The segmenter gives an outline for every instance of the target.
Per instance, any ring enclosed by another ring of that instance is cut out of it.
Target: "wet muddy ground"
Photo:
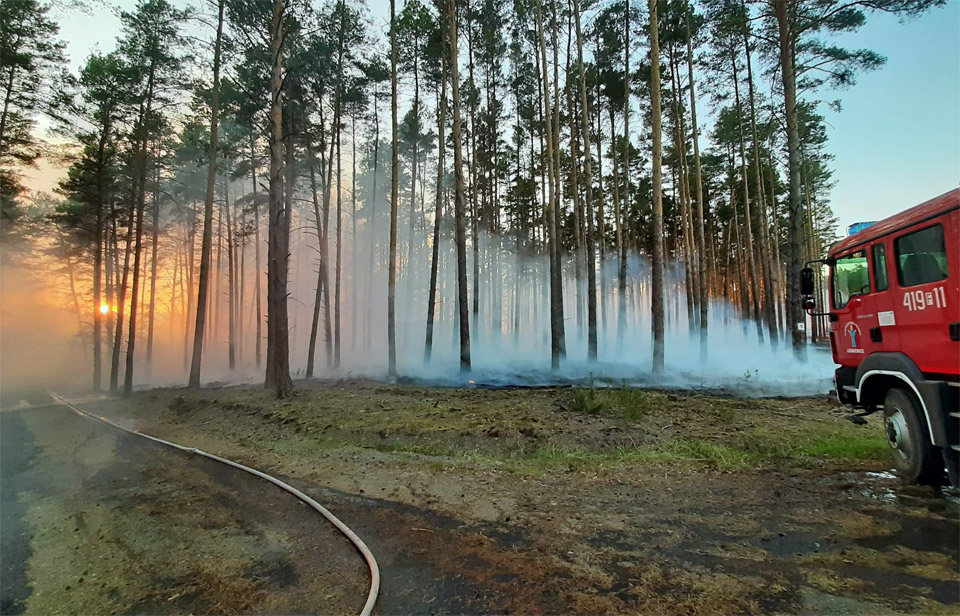
[[[352,381],[301,385],[295,398],[276,402],[263,390],[247,388],[210,389],[195,393],[172,390],[145,391],[130,399],[85,402],[83,406],[155,435],[242,461],[282,477],[328,506],[366,541],[379,559],[384,578],[378,613],[573,613],[722,614],[777,613],[822,614],[956,614],[960,608],[958,564],[959,500],[936,489],[901,486],[889,472],[878,418],[856,426],[844,417],[846,412],[824,399],[742,399],[675,392],[544,388],[530,390],[446,389]]]

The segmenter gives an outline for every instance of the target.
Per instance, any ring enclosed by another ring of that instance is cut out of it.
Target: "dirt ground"
[[[369,580],[366,568],[347,539],[297,499],[246,473],[127,434],[96,421],[80,417],[62,406],[47,406],[16,412],[0,412],[3,433],[2,578],[0,614],[138,614],[357,613],[363,604]]]
[[[354,381],[299,383],[295,397],[277,401],[260,388],[238,387],[199,391],[153,390],[124,399],[88,400],[82,405],[148,433],[242,461],[287,479],[325,504],[360,534],[378,557],[384,576],[379,613],[572,613],[721,614],[780,613],[823,614],[956,614],[960,608],[959,567],[960,500],[937,489],[902,486],[891,474],[878,416],[859,426],[845,418],[847,411],[826,399],[744,399],[677,392],[618,389],[448,389]]]

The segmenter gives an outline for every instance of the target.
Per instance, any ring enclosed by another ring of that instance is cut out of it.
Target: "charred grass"
[[[357,381],[305,383],[291,399],[276,400],[267,391],[251,388],[227,388],[188,393],[158,390],[141,394],[144,411],[197,425],[214,424],[235,436],[298,451],[356,448],[426,458],[437,468],[453,465],[493,466],[527,474],[564,470],[602,469],[647,464],[683,464],[730,472],[784,464],[803,466],[828,462],[874,464],[887,459],[886,446],[877,421],[859,427],[843,418],[842,411],[826,399],[740,399],[702,394],[619,388],[541,388],[520,390],[442,389]]]

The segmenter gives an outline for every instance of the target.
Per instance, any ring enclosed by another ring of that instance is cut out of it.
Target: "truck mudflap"
[[[957,387],[945,381],[928,379],[909,357],[901,353],[873,353],[865,358],[857,368],[853,380],[853,384],[845,389],[854,396],[858,406],[871,407],[882,405],[885,394],[891,387],[902,387],[912,391],[920,401],[932,444],[954,455],[960,447],[960,406]],[[840,385],[838,377],[838,395]]]

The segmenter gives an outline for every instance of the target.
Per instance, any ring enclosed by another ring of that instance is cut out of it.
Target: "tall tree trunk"
[[[391,90],[391,200],[389,252],[388,291],[388,374],[392,377],[397,377],[396,340],[396,279],[397,257],[397,226],[399,189],[398,148],[397,77],[397,51],[395,0],[390,0]]]
[[[579,88],[575,91],[570,77],[564,87],[569,125],[570,177],[570,192],[573,203],[572,211],[573,215],[574,263],[577,336],[582,339],[583,335],[586,292],[584,280],[585,268],[585,223],[580,191],[579,166],[580,151],[578,126],[579,121],[574,103],[574,96],[579,101]],[[565,75],[572,76],[571,68],[573,59],[572,49],[573,27],[573,13],[571,4],[568,0],[568,14]]]
[[[735,102],[738,124],[740,166],[744,192],[744,204],[746,264],[746,273],[750,287],[750,294],[752,302],[752,313],[757,330],[758,340],[762,342],[764,338],[763,327],[763,319],[760,311],[759,298],[759,287],[757,282],[755,262],[755,254],[752,227],[752,217],[750,207],[749,179],[745,151],[742,109],[739,92],[739,79],[736,58],[736,54],[732,52],[732,63],[734,82]]]
[[[223,207],[226,219],[228,262],[228,366],[232,372],[236,367],[236,292],[237,282],[236,277],[235,244],[236,240],[235,235],[234,221],[231,213],[229,197],[229,173],[225,168],[224,173],[224,203]]]
[[[357,350],[357,327],[359,319],[359,314],[357,280],[359,267],[357,232],[357,166],[356,113],[352,113],[351,118],[351,161],[352,165],[351,182],[351,279],[350,313],[351,333],[350,344],[352,352]]]
[[[547,157],[548,187],[548,200],[545,206],[547,223],[546,223],[550,268],[550,318],[551,366],[552,370],[558,370],[560,365],[562,332],[560,327],[563,317],[562,308],[557,299],[562,291],[559,284],[560,278],[557,271],[558,264],[557,253],[559,249],[555,223],[557,205],[556,184],[554,180],[555,172],[553,115],[550,96],[550,85],[541,4],[538,0],[536,16],[541,59],[541,66],[543,70],[543,92]]]
[[[326,237],[324,231],[323,220],[317,191],[316,174],[316,160],[312,144],[309,140],[307,146],[308,151],[311,191],[319,248],[318,247],[319,259],[317,281],[315,292],[315,297],[311,327],[311,331],[308,348],[305,378],[310,378],[314,377],[315,356],[319,325],[319,320],[324,283],[324,273],[326,265],[327,255]]]
[[[566,354],[563,286],[563,275],[561,233],[562,214],[561,209],[562,190],[561,183],[560,158],[560,108],[559,85],[559,45],[558,40],[559,18],[557,7],[557,3],[552,3],[551,33],[553,54],[553,90],[554,94],[553,103],[553,147],[554,165],[553,181],[555,185],[555,195],[552,219],[555,249],[552,254],[554,263],[553,273],[554,281],[551,288],[554,295],[554,310],[557,318],[550,323],[557,328],[557,342],[559,358],[564,359]]]
[[[127,283],[130,273],[130,253],[133,246],[133,230],[135,218],[134,213],[135,205],[131,203],[123,252],[123,272],[117,297],[116,326],[113,331],[113,347],[110,358],[110,391],[117,391],[120,378],[120,352],[123,342],[123,318],[126,313],[127,303]],[[114,229],[114,241],[116,241],[116,229]],[[116,248],[113,255],[118,257]],[[114,269],[119,270],[119,263]],[[121,275],[118,270],[117,275]]]
[[[700,254],[698,273],[698,281],[700,300],[700,311],[699,315],[700,325],[700,354],[701,362],[705,362],[708,354],[708,307],[709,301],[706,272],[707,268],[707,254],[705,239],[705,215],[701,161],[699,147],[699,136],[696,112],[696,104],[695,83],[693,69],[692,38],[690,27],[690,6],[688,2],[685,14],[688,77],[691,114],[691,123],[695,165],[696,198],[697,202],[697,232]]]
[[[106,164],[106,150],[111,128],[110,120],[106,119],[102,128],[98,145],[97,171],[98,175],[95,232],[95,252],[93,278],[93,364],[92,389],[95,393],[100,391],[102,386],[102,328],[104,315],[110,320],[112,303],[108,300],[105,305],[103,298],[102,279],[104,255],[107,250],[107,243],[104,236],[107,231],[105,215],[106,200],[105,189],[103,184]],[[107,264],[107,284],[109,290],[110,284],[109,255],[106,260]],[[106,311],[101,310],[106,305]]]
[[[800,145],[796,98],[796,75],[795,71],[791,11],[796,10],[790,3],[771,0],[778,25],[781,73],[784,96],[787,133],[789,193],[788,206],[788,236],[786,312],[794,354],[801,359],[806,359],[804,320],[800,299],[800,271],[802,267],[802,236],[803,214],[800,190]]]
[[[684,277],[684,289],[687,311],[688,329],[691,336],[695,333],[697,325],[695,314],[697,301],[693,270],[694,266],[692,231],[690,207],[688,168],[685,150],[685,133],[680,88],[680,77],[675,45],[671,44],[668,51],[671,88],[673,90],[672,105],[674,120],[674,138],[676,153],[676,166],[675,191],[679,192],[681,238],[683,251]]]
[[[139,161],[137,167],[138,173],[135,204],[136,214],[136,223],[132,290],[128,330],[127,350],[125,360],[124,385],[124,394],[132,393],[135,352],[135,346],[137,335],[137,325],[141,259],[142,251],[143,222],[146,196],[147,150],[149,135],[147,124],[152,113],[155,73],[155,64],[150,65],[146,97],[145,111],[140,118],[138,154]]]
[[[587,271],[588,349],[588,361],[595,361],[597,357],[597,302],[596,283],[593,205],[593,181],[589,113],[585,72],[583,57],[583,38],[581,26],[580,0],[573,0],[574,16],[576,29],[578,68],[579,78],[581,131],[585,155],[584,164],[584,174],[587,227],[586,241]]]
[[[624,218],[623,227],[626,228],[626,218],[629,214],[630,178],[630,141],[629,122],[630,100],[630,0],[625,1],[624,29],[625,40],[624,61],[624,133],[623,190],[621,208],[621,213]],[[627,287],[626,280],[627,266],[626,261],[627,245],[625,237],[621,237],[619,245],[618,290],[619,309],[618,324],[618,339],[622,340],[626,338]]]
[[[151,276],[149,309],[146,360],[146,373],[148,381],[151,375],[153,355],[155,315],[156,289],[158,266],[159,209],[159,202],[156,188],[152,196],[152,211]],[[155,177],[155,181],[159,186],[159,168]]]
[[[441,51],[441,86],[438,115],[438,151],[433,239],[426,323],[424,360],[427,365],[431,361],[434,333],[434,322],[436,309],[440,235],[441,222],[443,213],[443,176],[445,152],[445,130],[447,103],[447,50]]]
[[[265,387],[274,391],[278,398],[286,397],[294,390],[289,368],[289,354],[287,292],[290,220],[289,203],[285,203],[284,192],[284,130],[282,105],[284,18],[285,0],[274,0],[270,32],[271,81],[270,132],[269,138],[270,152],[268,247],[268,333]]]
[[[260,219],[257,192],[257,169],[252,135],[250,141],[250,156],[253,196],[252,200],[255,249],[255,318],[256,322],[255,335],[255,365],[258,370],[262,361],[262,326],[261,283],[262,274],[261,263]]]
[[[651,59],[651,107],[653,199],[653,225],[652,232],[653,244],[652,307],[653,329],[653,373],[662,373],[664,369],[664,346],[663,245],[659,240],[663,235],[662,183],[661,104],[657,0],[649,0],[650,21]]]
[[[334,296],[334,355],[333,362],[334,368],[339,368],[341,355],[341,296],[342,274],[342,180],[341,131],[343,80],[343,71],[345,16],[344,1],[340,0],[340,20],[338,36],[337,74],[335,101],[334,127],[337,152],[336,164],[337,182],[336,205],[336,274]]]
[[[208,170],[204,206],[204,216],[201,249],[201,258],[197,299],[197,310],[195,322],[192,358],[188,386],[192,388],[198,388],[200,384],[203,342],[204,337],[208,304],[209,272],[211,265],[213,206],[215,190],[219,111],[220,72],[223,21],[225,0],[218,2],[218,24],[214,52],[213,81],[211,108],[210,134]]]
[[[753,151],[753,166],[754,170],[759,218],[759,253],[763,285],[764,299],[763,303],[764,317],[767,323],[771,345],[776,348],[778,344],[778,333],[777,320],[775,314],[772,267],[765,199],[762,177],[758,135],[756,119],[756,110],[754,86],[752,70],[752,51],[750,46],[748,29],[744,26],[743,35],[743,41],[745,50],[748,87],[748,99],[750,110],[750,120]]]
[[[618,350],[622,350],[622,346],[625,339],[626,323],[626,282],[625,275],[626,269],[623,257],[626,253],[624,238],[623,210],[620,198],[620,183],[619,162],[620,156],[617,150],[615,126],[615,109],[611,104],[609,111],[611,138],[610,155],[612,159],[613,187],[616,246],[618,270],[617,279],[618,314],[617,329],[617,338]]]
[[[416,120],[411,159],[411,180],[409,206],[409,223],[406,266],[404,271],[407,282],[405,297],[405,320],[410,318],[414,289],[414,255],[415,233],[415,218],[416,208],[418,163],[419,157],[420,121],[419,62],[419,56],[418,41],[413,41],[414,77],[414,97],[411,110]]]
[[[118,309],[118,303],[115,296],[118,288],[115,279],[115,264],[117,248],[116,203],[111,203],[111,210],[105,223],[104,250],[104,268],[106,299],[108,310],[106,318],[106,341],[109,345],[110,353],[112,357],[114,345],[115,315]]]
[[[478,332],[479,305],[480,259],[480,244],[478,234],[478,220],[479,216],[477,168],[476,161],[476,135],[478,131],[476,125],[476,109],[477,101],[474,68],[472,11],[468,11],[467,17],[469,89],[470,113],[470,164],[469,168],[470,182],[470,214],[472,238],[473,267],[472,286],[472,323],[474,331]]]
[[[378,194],[377,190],[379,169],[380,126],[378,104],[378,85],[374,83],[373,105],[374,109],[374,136],[373,159],[373,172],[369,220],[370,228],[369,257],[365,307],[367,311],[364,345],[365,349],[369,348],[373,326],[372,296],[375,265],[378,260],[376,256],[376,232],[377,200]]]
[[[463,171],[460,94],[459,90],[457,0],[448,0],[450,55],[449,63],[453,105],[453,115],[452,138],[454,149],[455,195],[455,240],[457,247],[457,295],[460,362],[461,372],[468,372],[471,367],[469,316],[466,269],[467,253],[465,227],[466,200]]]
[[[183,346],[183,368],[185,372],[188,370],[188,358],[190,326],[190,317],[194,310],[194,295],[192,290],[195,276],[195,246],[196,222],[191,208],[189,224],[187,226],[187,235],[185,251],[186,251],[185,258],[187,262],[185,267],[186,275],[186,309],[184,312],[184,324],[183,333],[184,337]]]
[[[339,368],[341,353],[341,291],[342,269],[342,172],[340,111],[341,97],[337,95],[337,107],[335,117],[335,142],[337,151],[336,158],[336,248],[335,263],[336,273],[334,293],[334,343],[333,368]]]
[[[324,331],[326,362],[327,368],[332,368],[334,364],[333,353],[332,303],[331,296],[329,244],[333,164],[334,150],[336,143],[335,137],[331,136],[329,154],[324,155],[322,147],[319,169],[323,184],[324,195],[321,211],[322,215],[321,260],[320,274],[323,278],[322,284],[323,294]],[[325,134],[324,127],[324,117],[321,108],[320,121],[321,136]]]

